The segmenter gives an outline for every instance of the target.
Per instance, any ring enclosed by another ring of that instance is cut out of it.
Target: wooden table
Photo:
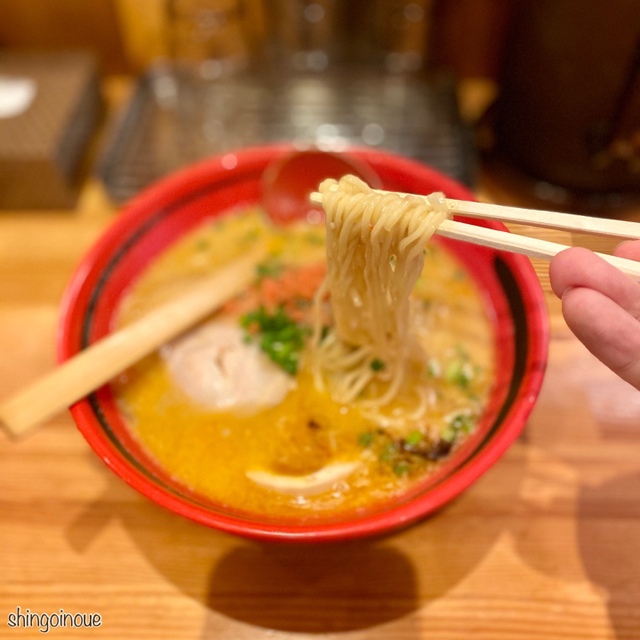
[[[605,639],[640,639],[640,395],[598,363],[569,332],[561,317],[559,303],[548,294],[552,331],[549,365],[542,393],[523,434],[502,460],[456,502],[422,523],[384,539],[306,548],[260,544],[213,531],[173,515],[140,496],[108,471],[87,446],[67,413],[56,418],[22,441],[0,435],[0,638],[37,638],[43,635],[37,626],[13,628],[17,613],[99,613],[101,629],[49,629],[58,638],[191,639],[377,638],[402,640]],[[0,398],[52,369],[58,305],[62,291],[79,259],[117,213],[95,181],[89,179],[76,210],[59,212],[0,212]],[[536,266],[546,289],[545,264]]]

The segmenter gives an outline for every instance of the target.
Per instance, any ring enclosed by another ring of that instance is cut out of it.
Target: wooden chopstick
[[[58,413],[106,383],[122,371],[209,315],[231,298],[242,291],[255,278],[255,267],[265,252],[258,250],[232,262],[210,275],[204,277],[172,299],[158,307],[140,319],[91,345],[36,382],[0,404],[0,423],[10,435],[18,437],[33,427]]]
[[[444,220],[439,226],[436,233],[445,237],[464,241],[514,253],[518,253],[533,258],[549,259],[569,247],[567,245],[484,227],[474,225],[452,220]],[[640,262],[598,252],[594,253],[626,274],[640,280]]]
[[[444,198],[444,202],[451,212],[476,218],[497,220],[505,222],[511,222],[576,232],[635,239],[640,238],[640,223],[622,220],[614,220],[583,215],[509,206],[487,203]],[[373,190],[381,195],[389,192],[381,190]],[[402,196],[415,195],[398,192],[392,192]],[[417,196],[425,199],[427,196]]]
[[[640,224],[627,221],[611,220],[575,215],[481,203],[442,198],[452,213],[460,213],[471,217],[523,223],[574,231],[595,233],[626,238],[640,238]],[[549,259],[569,247],[567,245],[466,223],[455,220],[447,219],[440,224],[436,233],[445,237],[524,255],[533,258]],[[597,255],[614,266],[627,275],[640,279],[640,262],[596,252]],[[422,198],[426,200],[426,196],[379,190],[373,190],[381,195],[392,193],[405,197],[410,196]],[[310,195],[311,202],[322,204],[322,193],[315,192]]]

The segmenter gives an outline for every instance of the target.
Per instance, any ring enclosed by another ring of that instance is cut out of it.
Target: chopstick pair
[[[640,223],[620,220],[611,220],[581,215],[515,207],[454,199],[443,198],[444,203],[452,213],[483,219],[491,219],[506,222],[512,222],[575,232],[579,232],[631,239],[640,239]],[[447,219],[440,224],[436,233],[445,237],[521,254],[534,258],[549,259],[569,247],[563,244],[470,224],[455,220]],[[600,257],[628,275],[640,280],[640,262],[602,253],[594,252]],[[405,197],[410,196],[426,199],[426,196],[374,189],[374,192],[382,195],[392,193]],[[311,201],[318,204],[322,204],[322,193],[315,192],[310,195]]]

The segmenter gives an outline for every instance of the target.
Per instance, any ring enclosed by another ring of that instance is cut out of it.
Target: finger
[[[550,283],[554,292],[561,299],[569,289],[582,287],[592,289],[604,295],[620,306],[635,318],[640,318],[640,284],[589,250],[581,247],[574,247],[561,252],[552,259],[549,268]]]
[[[614,302],[611,298],[596,290],[580,287],[567,289],[562,299],[562,311],[568,326],[573,332],[594,355],[618,375],[640,390],[640,323],[632,316]]]
[[[550,280],[553,291],[557,296],[561,298],[565,291],[570,288],[576,286],[587,286],[589,275],[593,267],[593,259],[597,257],[591,252],[583,248],[576,247],[566,249],[558,254],[550,261],[549,270]]]

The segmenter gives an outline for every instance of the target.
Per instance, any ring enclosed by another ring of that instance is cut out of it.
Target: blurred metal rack
[[[115,202],[123,202],[160,177],[198,160],[233,149],[259,144],[289,141],[301,146],[314,144],[326,149],[344,149],[350,145],[369,146],[391,151],[419,160],[469,185],[474,181],[475,150],[470,130],[459,118],[454,82],[447,78],[427,78],[420,75],[383,73],[377,68],[350,67],[325,73],[299,73],[275,77],[269,73],[248,73],[209,80],[170,66],[158,65],[139,79],[130,101],[113,123],[97,171]]]

